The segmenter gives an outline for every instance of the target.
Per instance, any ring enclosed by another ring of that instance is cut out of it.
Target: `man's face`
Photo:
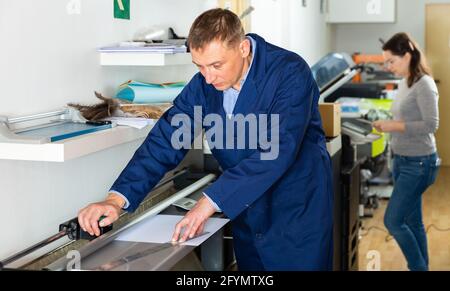
[[[215,40],[201,48],[191,50],[192,59],[193,63],[197,66],[208,84],[212,84],[217,90],[222,91],[234,87],[240,90],[240,81],[248,68],[248,64],[247,59],[250,53],[250,41],[246,39],[232,47],[228,47],[227,44],[219,40]]]

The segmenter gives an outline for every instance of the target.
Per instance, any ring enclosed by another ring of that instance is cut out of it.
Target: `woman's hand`
[[[375,129],[380,132],[390,133],[391,132],[404,132],[405,130],[405,123],[402,121],[400,121],[378,120],[380,121],[376,121],[372,124]]]

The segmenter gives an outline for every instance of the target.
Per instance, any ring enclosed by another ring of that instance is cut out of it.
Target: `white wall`
[[[320,12],[320,0],[311,0],[307,1],[307,7],[302,7],[302,1],[298,0],[254,0],[250,3],[255,9],[252,14],[251,27],[252,32],[259,34],[267,40],[272,43],[295,52],[302,56],[311,66],[330,51],[330,26],[325,22],[326,18],[326,14]]]
[[[423,49],[425,44],[425,5],[431,3],[450,3],[450,0],[397,0],[397,21],[392,24],[339,24],[333,25],[333,30],[332,47],[334,51],[351,53],[358,52],[369,54],[377,54],[381,53],[381,44],[378,39],[381,37],[386,41],[397,32],[409,32]]]
[[[195,70],[193,66],[137,69],[133,67],[103,68],[99,66],[99,57],[95,48],[131,38],[137,29],[149,25],[172,26],[179,35],[187,35],[191,23],[199,13],[215,5],[215,0],[131,0],[131,21],[113,19],[112,0],[81,0],[82,6],[81,15],[67,15],[66,10],[67,0],[0,0],[0,115],[17,116],[36,113],[61,107],[68,102],[96,103],[92,91],[96,90],[112,96],[119,84],[129,79],[148,81],[166,81],[189,80]],[[78,209],[90,202],[102,199],[141,141],[137,141],[61,164],[51,163],[10,161],[0,160],[0,199],[2,207],[0,214],[0,260],[55,233],[59,224],[65,220],[76,216]]]
[[[68,102],[96,102],[93,91],[97,90],[112,95],[119,84],[131,78],[137,78],[149,81],[175,81],[189,79],[195,70],[192,66],[172,67],[154,70],[130,68],[102,68],[99,64],[99,58],[96,48],[121,41],[131,39],[137,29],[151,25],[172,26],[179,35],[186,35],[193,20],[200,12],[215,4],[215,0],[135,0],[131,1],[131,21],[113,18],[113,0],[80,0],[82,5],[81,15],[67,15],[66,6],[70,0],[18,0],[12,1],[0,0],[0,41],[1,45],[0,64],[0,74],[1,96],[0,115],[14,116],[39,112],[60,107]]]

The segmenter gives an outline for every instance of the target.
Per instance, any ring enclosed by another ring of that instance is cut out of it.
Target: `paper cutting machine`
[[[173,205],[178,201],[186,197],[197,199],[202,195],[202,190],[217,177],[213,174],[195,173],[185,168],[175,172],[169,177],[162,180],[134,213],[125,213],[116,221],[111,229],[103,229],[101,235],[97,238],[92,237],[80,229],[76,218],[60,225],[58,233],[53,236],[10,257],[0,261],[0,268],[5,270],[9,268],[29,270],[49,270],[60,271],[77,269],[86,270],[211,270],[224,270],[233,260],[231,243],[227,246],[224,242],[225,228],[218,231],[210,237],[199,247],[181,244],[172,245],[157,243],[149,243],[115,240],[120,234],[143,221],[157,214],[166,214],[184,216],[186,211]],[[70,237],[71,241],[22,264],[17,267],[17,262],[36,251],[37,251],[66,236]],[[80,264],[71,264],[75,258],[69,255],[74,253],[80,256]],[[221,217],[223,215],[219,213],[215,216]],[[231,250],[227,255],[226,249]]]
[[[33,115],[20,117],[10,118],[4,116],[0,116],[0,142],[22,143],[29,144],[43,144],[62,140],[85,134],[112,128],[116,126],[115,122],[106,121],[104,122],[91,122],[85,119],[76,109],[70,108],[66,108],[60,110]]]

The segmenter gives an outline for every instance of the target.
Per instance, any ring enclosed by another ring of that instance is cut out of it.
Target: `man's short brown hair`
[[[229,10],[218,8],[209,10],[201,14],[194,22],[190,30],[188,38],[188,44],[191,49],[202,49],[206,45],[215,40],[219,40],[225,43],[229,47],[231,47],[242,41],[245,37],[245,33],[241,22],[238,16]]]

